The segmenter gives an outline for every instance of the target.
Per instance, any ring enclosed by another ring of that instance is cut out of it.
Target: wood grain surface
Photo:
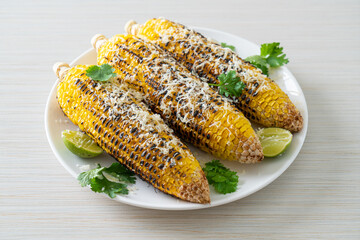
[[[238,1],[92,1],[64,1],[1,1],[0,8],[0,232],[0,239],[194,239],[360,239],[360,4],[358,0],[328,1],[280,1],[276,0]],[[44,128],[44,111],[47,97],[55,80],[51,67],[55,61],[71,61],[91,46],[89,40],[96,33],[110,35],[122,32],[124,25],[130,18],[142,22],[151,17],[163,16],[190,25],[217,29],[237,35],[257,43],[280,41],[291,61],[288,66],[299,82],[305,94],[309,110],[309,126],[307,139],[298,157],[288,170],[268,187],[244,199],[223,206],[202,210],[177,212],[149,210],[128,206],[105,198],[81,187],[59,163],[52,152],[47,141]]]

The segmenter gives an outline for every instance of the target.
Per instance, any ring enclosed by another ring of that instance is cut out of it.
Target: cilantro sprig
[[[114,73],[115,69],[111,67],[112,66],[108,64],[104,64],[99,66],[95,65],[90,65],[86,71],[86,76],[90,77],[92,80],[99,81],[107,81],[111,78],[116,76],[116,73]]]
[[[220,80],[220,84],[210,84],[208,85],[214,86],[218,86],[219,88],[219,93],[224,96],[229,97],[233,96],[238,97],[242,94],[242,90],[244,89],[246,85],[242,82],[240,81],[240,77],[236,76],[236,71],[232,70],[224,74],[219,75],[218,79]]]
[[[280,43],[279,42],[275,42],[271,43],[266,43],[261,45],[260,54],[261,55],[256,55],[250,56],[244,59],[254,65],[256,67],[262,70],[263,74],[268,75],[269,67],[275,68],[278,67],[282,66],[288,63],[289,61],[286,57],[286,55],[283,51],[283,47],[280,47]]]
[[[216,191],[223,194],[231,193],[236,191],[238,183],[238,177],[236,173],[237,172],[232,171],[228,168],[227,168],[222,164],[221,164],[219,160],[213,160],[213,161],[206,163],[204,168],[203,169],[210,185],[213,185]]]
[[[78,177],[79,182],[82,187],[90,186],[91,190],[95,192],[101,193],[102,192],[108,195],[109,197],[114,198],[118,194],[124,194],[124,195],[128,194],[127,184],[129,183],[134,184],[136,179],[133,173],[121,164],[116,162],[109,167],[102,167],[99,163],[97,168],[84,172],[80,173]]]
[[[235,51],[235,46],[226,44],[227,43],[222,42],[221,45],[222,47],[232,49],[230,50]]]

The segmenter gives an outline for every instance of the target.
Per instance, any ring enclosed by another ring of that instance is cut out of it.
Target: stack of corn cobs
[[[184,26],[162,18],[148,20],[143,26],[131,21],[125,27],[127,35],[116,35],[109,39],[100,34],[93,37],[92,43],[97,52],[97,65],[108,64],[114,68],[117,76],[106,82],[97,82],[86,76],[86,71],[89,66],[75,66],[71,68],[66,64],[58,64],[55,68],[60,81],[57,90],[57,98],[61,108],[71,121],[87,134],[110,155],[159,190],[184,200],[199,203],[210,203],[208,183],[200,165],[187,146],[182,143],[179,137],[208,152],[219,158],[244,163],[258,163],[264,158],[260,142],[249,121],[253,121],[267,127],[280,127],[295,132],[301,130],[303,124],[301,115],[289,98],[278,86],[258,69],[242,59],[229,49],[225,48],[203,36],[199,33]],[[240,97],[228,99],[218,93],[217,87],[210,87],[207,83],[219,83],[218,76],[233,69],[246,86]]]

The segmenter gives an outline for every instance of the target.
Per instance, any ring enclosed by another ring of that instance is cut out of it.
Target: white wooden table
[[[360,4],[359,0],[329,1],[230,1],[226,0],[218,1],[63,1],[1,1],[0,8],[0,232],[0,239],[185,239],[189,238],[230,239],[360,239]],[[203,210],[178,212],[149,210],[128,206],[105,198],[81,187],[60,164],[55,158],[46,139],[44,127],[44,112],[46,100],[55,78],[51,68],[55,61],[70,61],[90,47],[89,40],[96,32],[110,35],[121,32],[126,21],[132,18],[142,22],[149,18],[163,16],[190,25],[217,29],[232,33],[258,43],[280,41],[291,61],[288,66],[298,80],[305,94],[309,109],[309,123],[308,136],[301,152],[293,164],[280,178],[264,189],[244,199],[219,207]]]

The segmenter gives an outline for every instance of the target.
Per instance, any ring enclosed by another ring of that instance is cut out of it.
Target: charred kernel
[[[257,87],[259,85],[256,81],[254,84],[254,87]]]
[[[147,161],[144,166],[147,167],[149,166],[149,163]]]
[[[134,127],[130,130],[130,133],[134,133],[137,129],[138,128]]]
[[[250,95],[253,91],[253,89],[250,89],[248,92]]]
[[[102,128],[101,129],[101,125],[98,130],[98,133],[100,133]]]
[[[111,139],[111,143],[113,143],[115,139],[113,136]]]
[[[120,150],[123,146],[123,143],[120,143],[119,146]]]
[[[183,157],[181,156],[179,156],[175,159],[178,160],[179,160]]]
[[[126,149],[126,145],[124,145],[122,150],[125,151]]]
[[[243,101],[246,97],[246,95],[244,94],[243,95],[242,93],[241,98]]]
[[[141,157],[144,157],[147,153],[146,149],[143,153],[142,151]]]
[[[116,139],[114,144],[117,145],[118,143],[118,139]]]
[[[153,150],[156,146],[156,144],[153,144],[150,148],[150,150]]]
[[[258,93],[259,92],[256,92],[252,95],[255,97]]]
[[[148,159],[152,156],[150,155],[152,154],[148,153],[145,158]]]
[[[173,155],[173,157],[175,157],[179,155],[180,153],[179,152],[175,152]]]
[[[152,159],[154,161],[156,161],[156,156],[153,156]]]
[[[98,126],[98,124],[95,124],[95,130],[97,130]]]
[[[166,161],[169,162],[172,160],[171,156],[170,158],[169,156]]]
[[[133,158],[134,157],[134,153],[132,151],[130,154],[130,158]]]
[[[249,104],[250,100],[250,98],[247,98],[245,102],[247,104]]]
[[[158,165],[158,167],[161,171],[163,169],[165,165],[162,163]]]
[[[139,147],[137,144],[134,150],[134,151],[138,151]]]
[[[138,155],[135,155],[134,160],[136,161],[138,159]]]
[[[153,165],[151,163],[149,166],[149,170],[151,171],[153,167]]]
[[[197,110],[195,110],[193,116],[196,117],[199,113],[199,111]]]
[[[157,171],[154,167],[153,173],[156,174]]]
[[[124,135],[124,133],[122,132],[119,137],[121,138],[119,139],[122,139]]]
[[[207,136],[207,139],[210,139],[210,134],[207,134],[206,138]]]
[[[142,165],[143,167],[144,162],[142,159],[140,162],[141,167]],[[135,159],[137,156],[136,154]]]

